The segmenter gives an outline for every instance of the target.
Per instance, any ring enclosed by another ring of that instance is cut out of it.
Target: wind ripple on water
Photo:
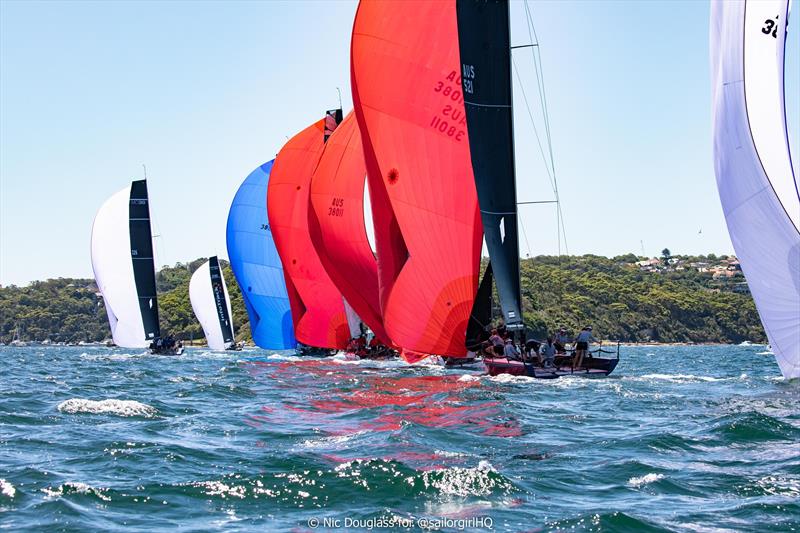
[[[289,354],[253,350],[231,355],[190,348],[184,358],[163,358],[103,348],[0,348],[7,368],[0,376],[0,525],[13,529],[153,530],[180,527],[189,530],[303,530],[309,518],[440,517],[491,516],[496,531],[560,531],[791,530],[800,528],[800,385],[779,380],[776,367],[750,347],[627,347],[614,377],[591,380],[573,377],[544,381],[384,362],[302,358]]]

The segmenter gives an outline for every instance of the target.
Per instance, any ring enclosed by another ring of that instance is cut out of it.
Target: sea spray
[[[124,417],[140,417],[151,418],[157,415],[157,410],[153,407],[137,401],[131,400],[106,399],[100,401],[77,398],[73,398],[65,401],[58,405],[58,410],[65,413],[74,414],[84,413],[99,414],[109,414]]]

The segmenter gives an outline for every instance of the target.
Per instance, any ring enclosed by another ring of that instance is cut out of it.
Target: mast
[[[471,0],[457,0],[456,4],[462,81],[472,164],[485,236],[506,327],[510,330],[524,330],[521,303],[520,270],[514,148],[512,83],[509,6],[507,2],[478,2]]]

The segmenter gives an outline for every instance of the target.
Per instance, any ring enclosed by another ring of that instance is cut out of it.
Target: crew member
[[[556,352],[556,348],[553,337],[551,335],[542,347],[541,351],[541,355],[544,360],[544,367],[548,368],[553,366]]]
[[[556,335],[554,340],[554,344],[555,348],[558,353],[562,353],[566,352],[566,344],[570,342],[570,339],[568,335],[565,327],[561,327]]]
[[[520,355],[518,350],[514,344],[513,338],[509,337],[505,342],[504,350],[503,355],[508,359],[517,359]]]
[[[496,329],[492,329],[492,333],[490,337],[489,336],[489,341],[492,345],[493,346],[503,346],[504,342],[502,337],[498,334],[498,330]]]
[[[596,342],[596,340],[593,336],[592,331],[592,326],[585,326],[576,338],[576,353],[573,362],[573,368],[580,368],[583,363],[583,360],[586,353],[590,342]]]

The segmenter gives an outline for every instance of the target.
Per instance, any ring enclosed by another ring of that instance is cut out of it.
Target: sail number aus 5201
[[[474,90],[473,81],[475,77],[475,69],[473,65],[462,64],[462,81],[464,92],[467,94],[473,94]]]

